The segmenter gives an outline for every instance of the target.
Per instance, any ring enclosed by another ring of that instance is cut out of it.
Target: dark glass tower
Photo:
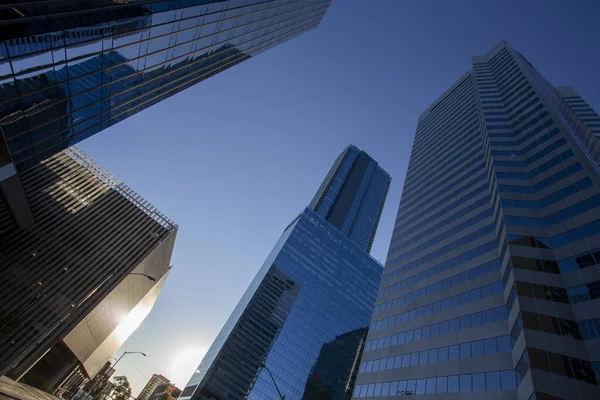
[[[315,399],[349,399],[383,267],[368,254],[391,178],[372,158],[354,146],[349,146],[336,161],[310,206],[291,222],[266,260],[185,388],[180,398],[197,400],[280,399],[263,362],[271,372],[282,393],[288,400]]]
[[[0,114],[0,127],[6,143],[1,144],[0,159],[4,164],[11,161],[21,170],[154,104],[207,78],[317,26],[328,8],[331,0],[247,0],[123,1],[112,0],[31,2],[18,0],[0,6]]]
[[[472,69],[463,76],[420,116],[405,184],[382,280],[354,393],[356,399],[408,395],[440,399],[473,399],[572,400],[600,398],[600,302],[600,143],[595,135],[600,119],[571,88],[553,88],[522,55],[503,41],[484,56],[474,57]]]

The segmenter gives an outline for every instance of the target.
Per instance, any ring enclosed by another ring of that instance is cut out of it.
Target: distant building
[[[283,394],[289,400],[345,400],[350,398],[355,377],[383,267],[369,255],[390,182],[390,176],[368,154],[354,146],[348,146],[336,160],[310,204],[288,226],[213,343],[179,398],[190,400],[280,399],[268,371],[272,374]]]
[[[149,400],[154,395],[157,388],[162,385],[168,385],[170,382],[170,380],[164,376],[159,374],[153,374],[153,375],[140,393],[137,398],[137,400]]]
[[[0,372],[35,387],[49,391],[68,381],[72,383],[79,377],[82,381],[95,375],[150,311],[169,273],[171,256],[178,227],[129,188],[76,148],[60,152],[22,173],[23,185],[37,222],[29,229],[21,230],[15,224],[0,195],[0,311]]]
[[[182,391],[172,383],[168,383],[166,384],[161,384],[157,386],[153,393],[148,400],[174,400],[178,398]]]

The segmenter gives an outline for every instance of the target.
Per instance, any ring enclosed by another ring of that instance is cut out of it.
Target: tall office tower
[[[327,399],[349,399],[356,373],[383,267],[368,254],[384,203],[391,177],[368,155],[354,146],[349,146],[337,159],[309,207],[300,213],[288,226],[236,307],[181,394],[180,399],[207,400],[280,399],[275,383],[287,400],[322,399],[321,392],[329,393]]]
[[[71,148],[58,153],[21,173],[24,189],[30,202],[37,224],[26,230],[17,229],[4,203],[0,198],[0,358],[0,376],[5,374],[46,390],[52,390],[67,379],[72,383],[77,375],[83,378],[95,375],[150,311],[169,272],[169,263],[178,227],[134,192],[77,149]]]
[[[191,0],[185,1],[59,0],[41,3],[22,0],[16,0],[0,6],[0,137],[0,192],[4,192],[19,224],[25,227],[33,223],[31,215],[19,205],[26,201],[17,184],[18,172],[166,98],[226,69],[317,26],[328,8],[331,0]]]
[[[473,58],[472,69],[463,76],[420,116],[402,196],[384,272],[353,396],[359,398],[406,395],[440,399],[479,399],[566,400],[599,398],[600,336],[600,205],[599,142],[572,100],[573,93],[555,90],[522,55],[502,41],[486,55]]]

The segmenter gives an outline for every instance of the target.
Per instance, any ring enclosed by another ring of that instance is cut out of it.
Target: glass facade
[[[390,183],[390,177],[368,154],[351,144],[336,160],[311,202],[309,207],[366,251],[369,252],[374,238]]]
[[[0,113],[0,128],[5,141],[0,140],[0,167],[12,160],[18,169],[22,170],[170,96],[274,46],[317,26],[328,8],[331,0],[230,0],[142,1],[128,2],[112,0],[78,1],[59,0],[50,2],[13,2],[8,5],[0,5]]]
[[[353,397],[360,398],[436,394],[437,398],[456,398],[456,392],[479,392],[477,399],[525,399],[534,398],[588,399],[600,397],[599,361],[600,313],[591,303],[599,297],[600,259],[597,255],[600,243],[600,144],[597,137],[597,115],[572,88],[553,88],[522,55],[502,41],[485,56],[473,57],[473,67],[420,116],[386,264],[360,366]]]
[[[294,400],[311,399],[350,399],[368,329],[368,325],[381,277],[383,267],[365,251],[365,237],[371,238],[372,232],[367,235],[354,236],[328,222],[327,218],[310,208],[306,208],[285,230],[282,236],[266,260],[185,388],[180,398],[198,400],[279,399],[269,371],[286,399]],[[366,193],[358,192],[362,199],[380,198],[379,203],[363,208],[359,207],[353,212],[347,207],[347,218],[352,219],[355,213],[369,220],[377,220],[391,178],[365,153],[350,145],[338,160],[346,158],[349,151],[357,150],[357,157],[368,157],[363,164],[387,179],[383,185],[367,185]],[[318,193],[325,193],[334,173],[330,173]],[[366,181],[374,181],[373,176],[368,176]],[[372,191],[382,191],[376,196]],[[349,170],[358,169],[350,165]]]

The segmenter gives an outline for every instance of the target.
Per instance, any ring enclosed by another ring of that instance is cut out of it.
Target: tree
[[[113,389],[111,398],[114,400],[129,400],[131,393],[131,389],[130,385],[126,376],[116,376],[114,379],[114,385],[115,385]]]

